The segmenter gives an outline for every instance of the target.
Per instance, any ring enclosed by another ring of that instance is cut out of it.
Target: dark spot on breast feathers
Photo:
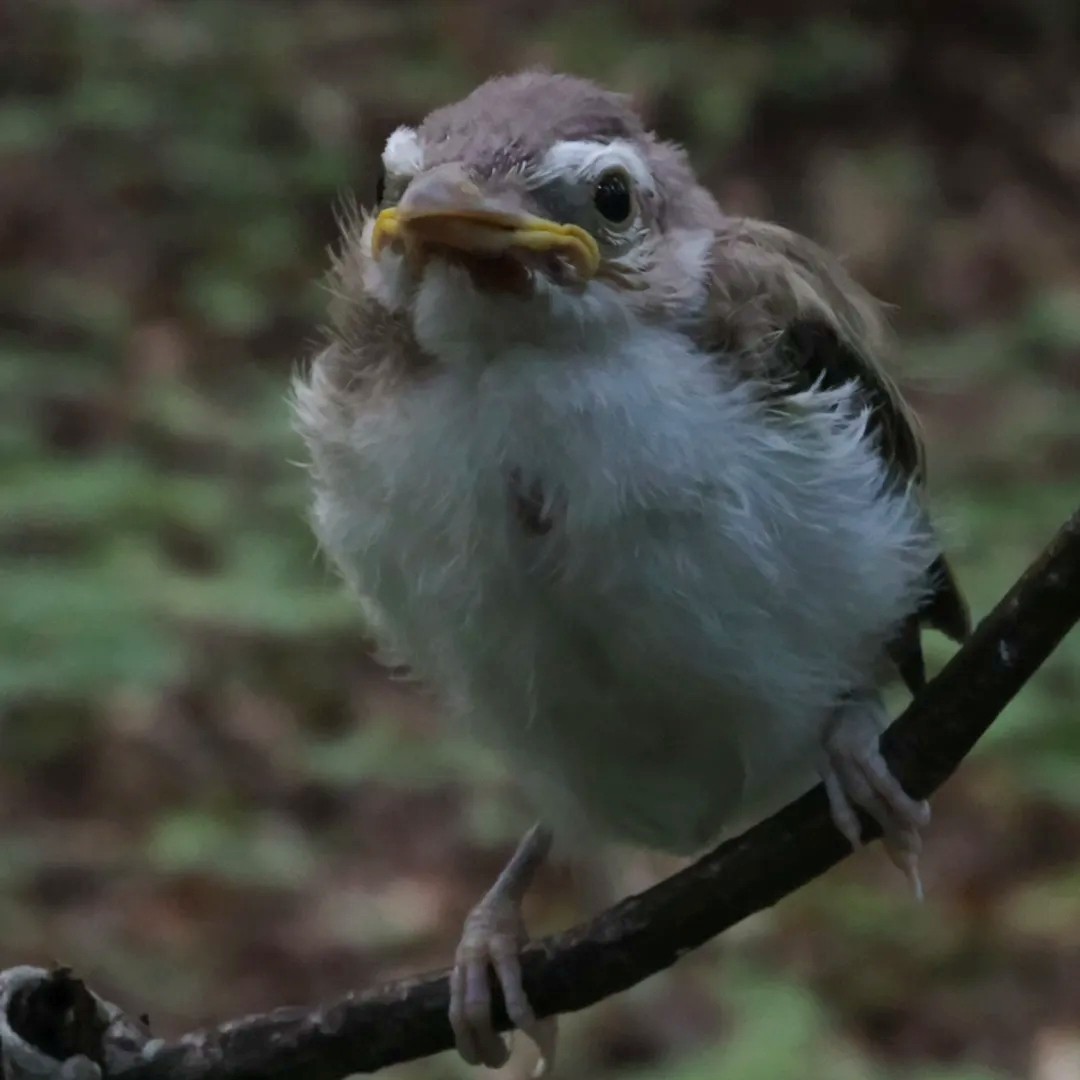
[[[526,534],[532,536],[542,536],[548,534],[555,525],[555,518],[551,507],[548,503],[542,483],[538,478],[526,482],[519,468],[514,468],[509,474],[509,485],[511,508],[517,522]]]

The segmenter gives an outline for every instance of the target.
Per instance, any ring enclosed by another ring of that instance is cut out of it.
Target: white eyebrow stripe
[[[568,140],[555,143],[546,153],[533,177],[535,183],[542,184],[559,176],[572,175],[583,178],[593,178],[608,168],[620,167],[626,170],[637,186],[647,191],[655,191],[655,186],[651,174],[638,150],[627,140],[618,139],[607,142],[601,142],[589,140]]]
[[[413,176],[423,169],[423,155],[416,129],[406,126],[401,126],[394,131],[388,139],[382,155],[382,161],[388,173],[401,176]]]

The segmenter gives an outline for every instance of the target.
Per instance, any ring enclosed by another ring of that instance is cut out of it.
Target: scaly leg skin
[[[861,807],[875,819],[882,829],[884,846],[891,859],[906,875],[918,900],[924,897],[918,866],[921,841],[920,830],[931,821],[928,802],[913,799],[905,792],[890,770],[880,751],[879,740],[888,723],[888,717],[877,691],[866,691],[851,695],[834,711],[824,730],[822,774],[834,823],[855,849],[861,846],[861,826],[853,805]]]
[[[552,832],[539,823],[528,832],[490,890],[467,916],[451,973],[449,1017],[458,1050],[467,1063],[499,1068],[509,1057],[509,1044],[493,1027],[488,968],[490,964],[501,987],[508,1016],[516,1028],[528,1034],[541,1052],[535,1076],[550,1070],[554,1060],[557,1033],[556,1018],[537,1020],[523,989],[519,954],[528,939],[521,913],[521,902],[534,876],[551,848]]]

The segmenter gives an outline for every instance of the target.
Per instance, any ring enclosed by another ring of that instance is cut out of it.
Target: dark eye
[[[375,204],[378,205],[382,203],[385,194],[386,176],[384,167],[380,164],[375,191]]]
[[[600,214],[609,221],[616,224],[624,223],[632,212],[632,199],[629,178],[620,170],[611,170],[600,177],[595,186],[593,196],[594,205]]]

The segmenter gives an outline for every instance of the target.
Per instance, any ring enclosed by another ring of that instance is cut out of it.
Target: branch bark
[[[100,1076],[130,1080],[267,1080],[286,1077],[330,1080],[433,1054],[451,1047],[446,972],[434,973],[353,994],[325,1006],[285,1008],[236,1020],[171,1041],[155,1040],[114,1006],[101,1001],[68,973],[19,967],[0,974],[0,1043],[6,1079]],[[821,787],[642,894],[631,897],[577,928],[532,944],[523,957],[525,987],[540,1016],[580,1009],[636,984],[744,918],[771,905],[842,860],[850,851],[831,823]],[[979,626],[973,636],[883,737],[883,751],[896,774],[913,796],[927,797],[951,775],[984,732],[1080,618],[1080,508],[1031,567]]]

